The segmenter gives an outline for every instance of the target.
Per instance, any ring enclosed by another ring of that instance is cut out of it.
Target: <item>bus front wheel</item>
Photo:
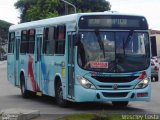
[[[67,101],[63,99],[63,92],[62,85],[59,79],[56,84],[56,90],[55,88],[56,96],[56,100],[58,105],[62,107],[66,107],[67,103]]]
[[[112,101],[112,105],[116,107],[127,107],[127,106],[129,102],[127,101]]]

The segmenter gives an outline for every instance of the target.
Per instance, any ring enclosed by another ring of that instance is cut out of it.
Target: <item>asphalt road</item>
[[[35,110],[39,110],[41,115],[42,114],[45,115],[45,114],[56,115],[61,115],[79,113],[93,113],[112,114],[116,114],[114,113],[121,114],[159,114],[160,116],[160,82],[153,82],[152,85],[152,98],[151,102],[131,102],[127,108],[115,108],[110,104],[112,103],[92,103],[74,104],[70,104],[70,106],[66,108],[62,108],[56,105],[55,101],[53,98],[44,96],[45,97],[35,97],[28,99],[23,99],[20,94],[20,89],[15,87],[12,85],[7,81],[7,77],[6,62],[1,63],[0,61],[0,111],[4,109],[14,108],[29,109]]]

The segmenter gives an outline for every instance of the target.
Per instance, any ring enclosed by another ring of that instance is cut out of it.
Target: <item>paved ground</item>
[[[0,61],[0,66],[2,64],[6,64],[7,61],[6,60],[4,61]]]

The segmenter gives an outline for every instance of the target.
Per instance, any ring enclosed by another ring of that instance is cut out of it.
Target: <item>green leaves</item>
[[[21,22],[27,22],[35,20],[37,20],[54,17],[62,15],[66,14],[65,13],[65,3],[60,0],[19,0],[15,3],[15,7],[20,10],[21,15],[20,16]],[[101,12],[105,11],[110,10],[111,6],[110,3],[105,0],[66,0],[69,2],[75,5],[77,9],[77,12]],[[70,14],[74,13],[74,9],[72,6],[68,5],[68,13]]]
[[[11,24],[12,26],[12,24],[2,20],[0,20],[0,38],[4,40],[5,39],[7,39],[8,35],[8,30],[10,26]]]

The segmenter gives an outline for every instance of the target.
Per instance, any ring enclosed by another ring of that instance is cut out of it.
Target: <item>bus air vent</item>
[[[102,92],[103,96],[106,97],[115,97],[113,98],[118,97],[126,97],[128,94],[128,92],[124,92],[114,93]]]
[[[139,77],[140,76],[132,76],[118,77],[108,77],[96,76],[92,76],[93,78],[100,82],[109,83],[122,83],[131,82]]]

